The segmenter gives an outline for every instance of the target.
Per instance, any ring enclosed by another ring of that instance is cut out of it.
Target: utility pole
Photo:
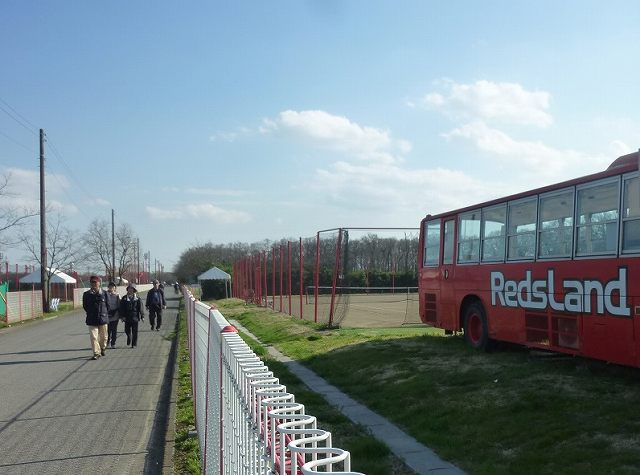
[[[114,209],[112,209],[112,241],[112,275],[110,280],[114,282],[115,282],[115,231],[114,233],[115,226],[114,224],[115,220],[114,213]]]
[[[42,304],[43,312],[49,313],[49,295],[48,275],[46,270],[47,264],[46,229],[46,217],[45,194],[45,168],[44,145],[44,130],[40,128],[39,133],[40,157],[40,253],[42,296]]]
[[[140,257],[139,252],[140,254],[139,242],[139,238],[136,238],[136,277],[135,282],[139,284],[140,276]]]

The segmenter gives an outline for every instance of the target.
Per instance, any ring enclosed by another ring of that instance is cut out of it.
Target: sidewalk
[[[465,475],[463,471],[451,464],[442,460],[430,449],[417,441],[386,419],[370,410],[365,406],[357,402],[323,379],[310,370],[283,354],[271,346],[266,347],[270,355],[277,360],[282,362],[306,385],[314,392],[321,395],[332,405],[336,407],[350,420],[367,428],[372,435],[388,446],[394,454],[420,475],[426,474],[449,475]],[[259,342],[260,340],[238,322],[230,319],[230,323]]]
[[[127,348],[124,324],[120,323],[116,349],[106,349],[106,355],[92,362],[88,331],[83,310],[76,310],[55,318],[0,330],[0,369],[2,376],[0,393],[0,474],[31,474],[36,473],[59,474],[80,473],[149,474],[172,473],[173,441],[172,412],[175,400],[171,391],[174,372],[176,338],[172,333],[175,328],[179,300],[171,292],[167,292],[167,308],[164,312],[162,328],[158,332],[150,330],[148,320],[141,322],[137,349]]]

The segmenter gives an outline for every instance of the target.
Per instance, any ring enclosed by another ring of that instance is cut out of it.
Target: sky
[[[0,5],[0,173],[9,174],[12,195],[0,198],[0,207],[39,207],[38,129],[44,129],[48,220],[60,215],[65,225],[81,236],[94,219],[110,221],[113,208],[116,224],[129,223],[140,240],[141,250],[170,270],[187,248],[206,243],[255,242],[314,236],[318,230],[341,227],[418,227],[422,217],[603,170],[617,157],[640,148],[640,3],[636,1],[404,1],[351,0],[159,1],[1,0]],[[11,262],[28,263],[24,249],[0,249]]]

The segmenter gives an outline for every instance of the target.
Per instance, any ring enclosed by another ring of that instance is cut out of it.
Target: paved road
[[[175,356],[173,335],[179,302],[172,289],[167,289],[167,307],[160,332],[150,331],[147,319],[141,323],[137,349],[127,348],[123,323],[119,325],[118,341],[115,349],[108,349],[105,357],[92,361],[88,331],[81,310],[48,320],[20,325],[0,331],[0,474],[66,474],[73,473],[150,474],[170,472],[173,438],[173,420],[169,413]]]

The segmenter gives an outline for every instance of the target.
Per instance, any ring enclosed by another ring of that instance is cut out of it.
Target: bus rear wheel
[[[479,302],[473,302],[467,306],[464,316],[464,331],[465,339],[469,345],[476,349],[488,351],[490,348],[491,341],[488,335],[488,324],[485,311],[481,303]]]

